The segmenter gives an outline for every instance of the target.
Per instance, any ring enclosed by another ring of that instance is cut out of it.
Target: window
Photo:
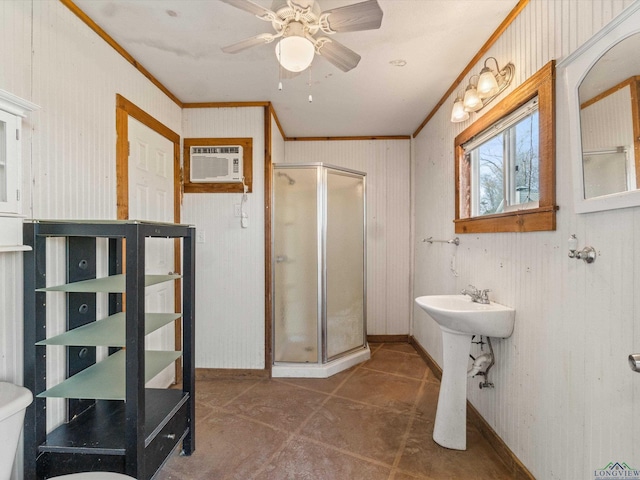
[[[456,233],[468,233],[555,230],[555,151],[554,128],[554,64],[551,62],[519,87],[489,112],[456,137]]]
[[[537,97],[504,120],[465,144],[465,161],[470,162],[471,174],[471,216],[474,217],[530,208],[537,208],[539,197],[539,154]]]

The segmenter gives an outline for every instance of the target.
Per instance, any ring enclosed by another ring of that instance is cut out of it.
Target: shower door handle
[[[287,261],[288,259],[286,255],[277,255],[275,258],[275,262],[278,263],[282,263]]]
[[[628,358],[629,364],[631,369],[636,372],[640,372],[640,354],[630,354]]]

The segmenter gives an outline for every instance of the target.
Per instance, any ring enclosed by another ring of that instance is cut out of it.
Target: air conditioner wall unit
[[[243,147],[240,145],[221,145],[217,146],[190,146],[190,182],[194,183],[233,182],[242,182],[243,172]]]

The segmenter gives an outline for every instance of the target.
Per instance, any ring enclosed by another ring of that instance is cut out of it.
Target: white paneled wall
[[[115,129],[116,94],[121,94],[179,134],[181,127],[181,109],[84,24],[60,2],[49,0],[8,0],[0,2],[0,88],[38,104],[41,108],[23,121],[23,209],[26,216],[36,218],[86,219],[91,218],[116,218]],[[0,254],[0,379],[22,383],[22,341],[23,335],[22,278],[22,253]],[[52,311],[57,313],[48,320],[52,329],[60,328],[65,315],[55,298],[51,298]],[[59,349],[48,354],[51,378],[62,375]],[[63,418],[59,402],[49,402],[49,407],[53,413],[49,427]],[[20,451],[13,479],[21,478],[21,455]],[[49,253],[54,260],[65,250],[53,247]],[[47,281],[55,282],[56,275],[54,271]]]
[[[22,324],[22,304],[15,300],[22,298],[22,253],[5,253],[0,255],[0,306],[2,313],[0,320],[0,381],[7,381],[22,384],[23,362],[23,352],[22,348],[23,334],[22,328],[16,328]]]
[[[111,47],[84,24],[67,8],[59,2],[35,0],[33,4],[33,44],[32,65],[33,91],[31,100],[42,107],[33,117],[33,168],[25,180],[33,183],[31,208],[28,214],[38,218],[116,218],[115,138],[115,96],[119,93],[176,132],[180,133],[182,109],[155,87]],[[25,2],[30,12],[32,2]]]
[[[272,163],[279,163],[284,161],[285,155],[285,142],[276,123],[275,119],[271,118],[271,159]]]
[[[410,301],[409,297],[410,267],[410,140],[346,140],[342,141],[289,141],[285,143],[285,161],[289,163],[310,162],[321,162],[366,172],[367,204],[367,334],[372,335],[409,334]]]
[[[368,332],[375,335],[412,333],[438,362],[443,358],[437,326],[421,311],[409,306],[412,296],[455,292],[470,283],[493,290],[493,298],[518,310],[513,338],[494,342],[498,362],[491,373],[496,390],[478,390],[476,380],[470,382],[469,399],[538,479],[592,479],[594,470],[614,460],[640,466],[640,379],[627,368],[626,355],[640,351],[640,256],[634,242],[640,235],[640,208],[576,215],[573,208],[566,110],[559,101],[557,131],[558,230],[554,232],[461,235],[461,246],[421,243],[425,237],[452,238],[454,210],[453,138],[469,124],[449,124],[449,110],[442,108],[411,144],[408,140],[285,142],[272,121],[272,156],[274,162],[326,162],[367,172],[368,192]],[[242,229],[232,210],[240,194],[189,194],[184,197],[183,221],[195,224],[206,240],[198,246],[197,302],[197,367],[264,368],[264,108],[188,109],[184,112],[59,2],[52,0],[7,0],[0,2],[0,87],[43,107],[25,120],[23,134],[25,214],[36,218],[116,218],[115,137],[115,97],[118,92],[183,137],[253,137],[254,185],[248,200],[249,228]],[[502,63],[514,61],[517,86],[550,60],[567,57],[633,0],[532,0],[487,54]],[[0,380],[22,381],[22,254],[0,254]],[[568,259],[566,238],[576,232],[581,245],[595,245],[599,256],[594,265]],[[61,248],[51,247],[51,259],[58,261]],[[411,267],[415,270],[413,292],[410,288]],[[51,327],[58,328],[61,311]],[[411,225],[411,202],[416,218]],[[52,299],[54,311],[62,310]]]
[[[491,299],[516,308],[515,332],[511,338],[493,341],[497,362],[490,374],[495,390],[478,390],[478,379],[469,380],[469,399],[537,479],[593,479],[593,471],[613,461],[627,462],[630,466],[640,465],[640,379],[628,369],[626,355],[640,350],[640,260],[634,240],[640,237],[640,208],[579,215],[574,213],[571,164],[565,103],[557,101],[557,182],[558,224],[556,232],[481,234],[460,235],[460,247],[419,243],[424,236],[454,237],[454,203],[453,140],[475,118],[462,124],[450,124],[448,107],[441,109],[415,139],[415,295],[457,292],[469,283],[492,290]],[[501,65],[511,60],[516,66],[516,86],[552,59],[560,60],[572,52],[632,2],[628,0],[532,0],[486,56],[495,56]],[[440,331],[424,312],[414,307],[413,335],[438,363],[442,360]],[[567,237],[576,232],[581,247],[587,244],[596,247],[599,257],[593,265],[567,258]],[[454,256],[458,277],[450,271],[450,261]],[[452,106],[453,97],[444,103]],[[471,73],[481,70],[478,64]]]
[[[185,194],[183,205],[183,222],[196,225],[197,231],[205,234],[205,244],[197,244],[196,309],[196,367],[201,368],[225,368],[264,369],[265,337],[264,206],[264,107],[245,108],[210,108],[184,109],[183,138],[232,137],[253,137],[253,189],[244,208],[248,215],[248,228],[241,228],[239,217],[234,217],[234,205],[240,204],[242,195],[238,193]]]
[[[0,87],[39,105],[41,109],[32,113],[23,121],[23,209],[26,216],[36,218],[116,218],[115,139],[115,94],[120,93],[174,130],[180,132],[181,109],[169,99],[59,2],[51,1],[0,1],[0,44],[4,45],[0,50]],[[0,254],[3,267],[0,271],[5,299],[0,305],[0,329],[5,333],[0,340],[0,349],[6,358],[21,358],[22,318],[22,293],[19,287],[14,294],[8,294],[22,283],[22,254]],[[6,364],[0,364],[0,379],[19,379],[21,370]]]

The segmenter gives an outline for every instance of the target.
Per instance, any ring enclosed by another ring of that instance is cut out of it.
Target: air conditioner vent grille
[[[190,149],[190,181],[195,183],[212,182],[238,182],[242,181],[243,168],[242,169],[243,154],[243,150],[242,146],[232,145],[226,145],[222,146],[192,146]]]

